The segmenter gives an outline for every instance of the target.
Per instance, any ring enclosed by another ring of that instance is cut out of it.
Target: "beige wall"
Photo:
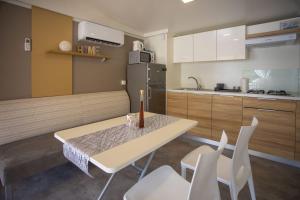
[[[101,53],[112,58],[103,63],[98,59],[89,58],[81,57],[73,57],[73,94],[94,92],[107,91],[120,90],[124,88],[120,85],[121,80],[126,80],[126,69],[128,62],[128,55],[132,48],[132,42],[137,39],[129,36],[125,36],[125,41],[124,46],[120,47],[113,47],[102,45],[100,47]],[[77,31],[78,23],[74,21],[73,26],[73,43],[76,44],[77,42]]]
[[[181,86],[181,69],[180,64],[177,64],[173,63],[173,36],[172,34],[168,34],[167,45],[167,89],[176,88],[182,87]]]
[[[0,41],[1,45],[0,52],[0,100],[16,99],[21,98],[31,98],[31,52],[24,52],[24,37],[31,37],[31,9],[21,7],[11,4],[0,2],[0,23],[1,27],[0,36]],[[43,52],[43,56],[49,56],[56,59],[71,58],[72,64],[72,71],[69,71],[69,77],[73,79],[73,85],[71,81],[71,89],[70,93],[86,93],[104,91],[118,90],[123,89],[120,83],[121,80],[126,80],[126,69],[128,62],[128,54],[132,47],[132,41],[138,39],[129,36],[125,36],[125,43],[123,47],[118,48],[101,45],[101,49],[102,53],[111,57],[107,62],[101,63],[99,59],[80,57],[71,57],[63,55],[51,55]],[[77,22],[72,22],[74,26],[73,33],[71,27],[71,37],[73,34],[73,42],[77,43]],[[57,48],[58,42],[51,41],[49,49]],[[45,38],[41,34],[41,42],[48,44]],[[35,68],[37,69],[46,67],[43,63]],[[48,34],[57,33],[59,29],[55,29],[55,31],[51,30]],[[58,77],[52,78],[50,75],[45,77],[46,81],[49,78],[54,80]],[[60,76],[60,69],[55,75]],[[55,87],[50,87],[50,89],[55,89]],[[42,94],[44,97],[48,95]],[[59,95],[56,93],[53,95]]]
[[[155,35],[154,36],[146,37],[144,40],[144,45],[146,49],[150,50],[155,52],[155,59],[156,63],[162,64],[166,64],[167,62],[167,34],[165,33],[161,34]]]
[[[0,100],[2,100],[31,97],[31,52],[24,52],[24,38],[27,37],[31,38],[31,10],[21,7],[6,3],[0,1],[0,46]]]

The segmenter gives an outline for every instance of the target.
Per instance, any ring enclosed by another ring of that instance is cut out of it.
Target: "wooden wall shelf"
[[[300,33],[300,28],[296,28],[298,29],[290,29],[282,30],[267,32],[262,33],[248,34],[246,35],[246,39],[261,37],[273,36],[286,34],[295,33]]]
[[[110,59],[110,57],[103,55],[93,55],[82,53],[72,51],[68,52],[66,52],[58,50],[51,50],[47,53],[57,54],[64,55],[79,56],[84,57],[97,58],[101,60],[101,61],[105,61],[109,59]]]

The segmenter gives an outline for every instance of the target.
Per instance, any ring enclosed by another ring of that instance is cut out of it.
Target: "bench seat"
[[[63,164],[67,162],[62,153],[62,145],[59,141],[54,138],[53,133],[52,133],[21,140],[0,146],[0,178],[3,185],[9,185],[23,178],[31,176],[37,173],[41,172],[58,165]]]
[[[73,95],[52,97],[48,97],[0,101],[0,185],[4,186],[6,199],[11,199],[12,193],[12,184],[24,178],[49,169],[68,161],[63,157],[62,144],[54,138],[54,133],[58,131],[125,115],[130,112],[129,98],[125,90],[120,91],[115,91]]]

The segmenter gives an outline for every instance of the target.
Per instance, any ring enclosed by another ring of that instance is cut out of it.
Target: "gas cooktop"
[[[268,90],[266,94],[271,95],[285,96],[289,96],[291,95],[284,90]],[[247,93],[252,94],[265,94],[265,90],[248,90]]]

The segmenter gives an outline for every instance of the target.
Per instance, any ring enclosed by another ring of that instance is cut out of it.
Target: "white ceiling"
[[[293,17],[300,16],[300,0],[196,0],[188,4],[184,4],[179,0],[50,0],[21,0],[21,1],[76,17],[109,25],[115,28],[117,27],[131,33],[141,34],[168,28],[170,33],[179,33],[190,32],[196,30],[217,28],[233,25],[248,24],[252,24]]]

